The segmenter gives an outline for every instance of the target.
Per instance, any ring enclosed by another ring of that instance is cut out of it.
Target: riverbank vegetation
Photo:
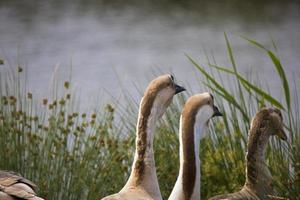
[[[27,86],[26,75],[22,66],[16,66],[12,70],[2,71],[0,77],[0,169],[16,171],[36,183],[39,187],[38,193],[47,200],[77,200],[81,199],[93,200],[115,192],[121,189],[129,175],[134,151],[135,127],[138,105],[129,101],[119,106],[109,103],[101,109],[95,109],[82,112],[75,110],[76,98],[70,81],[55,81],[53,87],[54,91],[49,98],[37,99]],[[274,180],[274,185],[280,196],[296,199],[300,197],[300,155],[299,100],[298,95],[300,90],[293,86],[293,81],[287,79],[284,69],[276,52],[253,40],[245,38],[248,43],[270,59],[278,76],[281,83],[282,99],[277,99],[266,89],[257,84],[263,80],[252,80],[240,74],[230,42],[225,34],[227,53],[231,62],[231,66],[223,66],[209,60],[207,65],[203,66],[189,55],[185,56],[198,71],[202,81],[199,85],[214,94],[218,105],[224,113],[224,117],[216,120],[212,120],[208,135],[201,143],[201,195],[203,200],[216,194],[235,191],[241,188],[245,180],[245,151],[247,136],[251,118],[260,107],[273,105],[281,109],[284,115],[285,128],[288,134],[288,142],[281,141],[277,138],[272,138],[266,153],[266,162],[272,173]],[[179,161],[178,154],[178,122],[181,109],[188,95],[184,94],[177,96],[156,129],[156,134],[154,146],[158,176],[163,196],[165,200],[170,193],[177,177]],[[224,86],[221,74],[225,74],[230,84]]]

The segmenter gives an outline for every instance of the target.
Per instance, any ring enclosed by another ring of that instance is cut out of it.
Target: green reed
[[[237,67],[234,55],[233,50],[226,34],[225,35],[228,54],[232,66],[221,66],[215,63],[208,62],[208,68],[212,69],[211,73],[189,56],[187,57],[203,76],[204,79],[203,84],[210,90],[216,94],[218,103],[223,109],[225,114],[222,121],[216,122],[210,130],[211,133],[209,138],[202,142],[201,155],[202,162],[204,166],[201,169],[203,175],[201,180],[203,184],[201,196],[205,199],[216,194],[232,192],[241,189],[245,180],[245,149],[247,142],[247,135],[250,124],[251,117],[263,106],[272,106],[280,108],[284,115],[284,122],[289,138],[287,143],[279,140],[278,138],[272,138],[266,155],[266,163],[269,167],[272,173],[274,179],[273,183],[280,196],[286,197],[292,199],[300,199],[300,161],[299,152],[300,148],[299,127],[297,123],[299,120],[299,100],[297,96],[298,90],[293,91],[293,96],[291,93],[288,80],[283,67],[276,53],[257,42],[247,38],[243,38],[256,47],[269,57],[282,83],[282,88],[285,102],[274,97],[266,90],[240,74]],[[234,86],[226,87],[219,81],[217,81],[214,73],[223,73],[231,76]]]
[[[63,82],[59,80],[54,81],[52,97],[39,99],[28,89],[25,71],[21,67],[17,67],[15,71],[3,71],[0,75],[0,169],[13,170],[34,181],[39,187],[38,193],[47,200],[59,200],[66,199],[70,200],[85,199],[90,200],[99,199],[104,196],[119,191],[125,183],[129,175],[134,151],[135,132],[138,104],[128,96],[127,101],[121,105],[108,104],[101,109],[84,112],[77,112],[75,93],[72,89],[72,84],[70,80]],[[226,34],[225,37],[228,55],[232,66],[223,66],[209,61],[207,66],[202,66],[191,57],[186,56],[199,71],[204,81],[199,84],[199,88],[205,88],[213,93],[216,99],[216,103],[224,112],[224,117],[212,121],[209,131],[208,137],[201,141],[201,193],[202,199],[206,199],[218,193],[232,192],[241,188],[244,182],[245,154],[247,135],[251,118],[262,105],[272,105],[281,109],[284,114],[284,120],[289,137],[288,143],[282,142],[275,138],[271,140],[266,156],[267,162],[273,175],[275,187],[281,196],[297,199],[300,194],[300,159],[299,114],[297,90],[292,91],[283,67],[277,54],[255,41],[245,38],[248,42],[256,47],[268,56],[273,63],[281,81],[284,98],[283,102],[277,99],[265,89],[261,87],[239,73],[233,50]],[[178,128],[180,112],[188,95],[181,94],[176,96],[172,104],[157,127],[154,146],[157,171],[161,189],[164,199],[168,197],[176,180],[179,166],[179,155]],[[226,87],[222,84],[223,80],[219,78],[222,73],[230,75],[231,87]]]

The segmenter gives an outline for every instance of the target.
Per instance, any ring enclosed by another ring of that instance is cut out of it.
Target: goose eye
[[[171,80],[174,81],[174,76],[172,75],[170,75]]]

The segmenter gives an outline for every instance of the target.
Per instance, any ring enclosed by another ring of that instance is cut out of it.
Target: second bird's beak
[[[212,117],[220,116],[224,116],[223,115],[219,110],[218,107],[217,108],[214,104],[213,106],[213,110],[214,112]]]
[[[282,129],[280,129],[277,133],[276,135],[281,139],[285,141],[287,140],[287,136],[284,130]]]
[[[181,92],[187,90],[181,86],[180,86],[176,84],[175,85],[175,94],[177,94]]]

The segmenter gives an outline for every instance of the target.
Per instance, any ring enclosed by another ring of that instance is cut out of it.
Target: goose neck
[[[157,107],[154,102],[149,109],[142,106],[143,99],[141,102],[136,130],[136,146],[134,159],[132,168],[131,173],[129,179],[123,189],[130,187],[141,187],[145,190],[155,199],[162,199],[156,174],[155,162],[154,158],[153,145],[154,133],[155,125],[159,117]]]
[[[269,139],[269,135],[265,132],[260,129],[253,129],[255,128],[251,129],[249,133],[248,144],[248,149],[246,157],[246,185],[249,185],[257,187],[258,186],[260,187],[269,184],[271,177],[269,170],[265,163],[265,152],[267,144]]]
[[[205,131],[205,123],[199,123],[195,124],[195,119],[191,118],[186,119],[186,118],[181,117],[180,122],[179,140],[180,146],[180,165],[179,174],[173,190],[168,200],[179,199],[189,200],[194,199],[200,199],[200,162],[199,155],[200,139],[202,135],[203,131]]]

